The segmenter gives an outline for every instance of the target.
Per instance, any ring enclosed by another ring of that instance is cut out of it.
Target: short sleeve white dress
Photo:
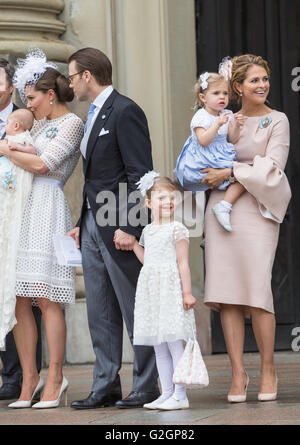
[[[75,303],[75,269],[71,267],[58,265],[53,244],[53,234],[65,234],[73,227],[69,207],[63,191],[63,187],[75,168],[80,155],[80,143],[83,136],[83,123],[79,117],[72,113],[68,113],[63,116],[53,120],[44,119],[36,121],[31,132],[37,154],[50,169],[46,175],[34,176],[32,188],[24,213],[22,221],[16,268],[16,296],[33,298],[33,304],[36,304],[36,298],[44,298],[61,303]]]
[[[185,226],[179,222],[175,221],[170,223],[159,225],[149,224],[144,229],[139,243],[145,247],[144,264],[140,273],[137,285],[134,314],[134,345],[156,345],[166,342],[170,342],[192,338],[195,327],[194,310],[185,311],[183,307],[183,301],[181,283],[177,262],[175,244],[182,239],[189,240],[189,233]]]

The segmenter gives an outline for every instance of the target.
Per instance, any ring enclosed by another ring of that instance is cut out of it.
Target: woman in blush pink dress
[[[278,241],[280,223],[283,221],[291,195],[289,184],[284,172],[289,152],[289,123],[285,114],[271,109],[266,105],[270,87],[270,72],[267,62],[260,57],[252,55],[244,55],[233,58],[231,84],[234,98],[241,104],[241,113],[246,117],[240,138],[236,146],[236,161],[233,168],[220,170],[207,169],[206,183],[213,188],[207,207],[205,219],[206,247],[205,257],[206,265],[205,303],[215,310],[220,311],[223,331],[232,368],[232,384],[228,397],[229,402],[246,402],[246,393],[249,379],[243,365],[244,317],[251,317],[253,330],[261,357],[261,383],[258,401],[276,400],[277,394],[277,378],[274,366],[274,358],[275,320],[271,282],[272,269]],[[217,222],[211,211],[214,204],[221,200],[224,192],[215,189],[230,176],[243,185],[247,191],[237,200],[231,215],[232,233],[226,232]]]

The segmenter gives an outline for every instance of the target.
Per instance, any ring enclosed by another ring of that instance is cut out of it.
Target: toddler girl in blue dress
[[[199,109],[195,114],[191,122],[191,133],[177,161],[176,170],[177,178],[184,189],[193,192],[204,191],[210,188],[203,182],[209,168],[223,169],[228,168],[232,169],[235,158],[234,144],[238,141],[244,121],[242,114],[233,115],[232,111],[225,109],[229,101],[229,85],[228,78],[225,74],[211,73],[206,72],[200,76],[194,88],[197,96],[196,105]],[[223,200],[216,204],[212,209],[218,221],[226,231],[231,232],[230,215],[232,206],[245,190],[242,185],[234,181],[233,170],[229,181],[224,181],[218,188],[226,191]]]

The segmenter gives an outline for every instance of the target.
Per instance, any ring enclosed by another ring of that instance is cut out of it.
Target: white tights
[[[174,370],[184,351],[183,340],[178,340],[174,342],[165,342],[158,345],[154,346],[157,367],[160,379],[162,394],[160,397],[161,401],[163,401],[174,395],[177,399],[182,400],[186,398],[186,388],[187,387],[175,384],[175,390],[174,392],[173,377]]]

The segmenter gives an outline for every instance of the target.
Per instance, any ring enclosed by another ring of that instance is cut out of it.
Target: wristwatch
[[[235,182],[235,176],[234,178],[233,167],[231,170],[231,176],[230,174],[228,181],[229,179],[229,183],[231,184]]]

